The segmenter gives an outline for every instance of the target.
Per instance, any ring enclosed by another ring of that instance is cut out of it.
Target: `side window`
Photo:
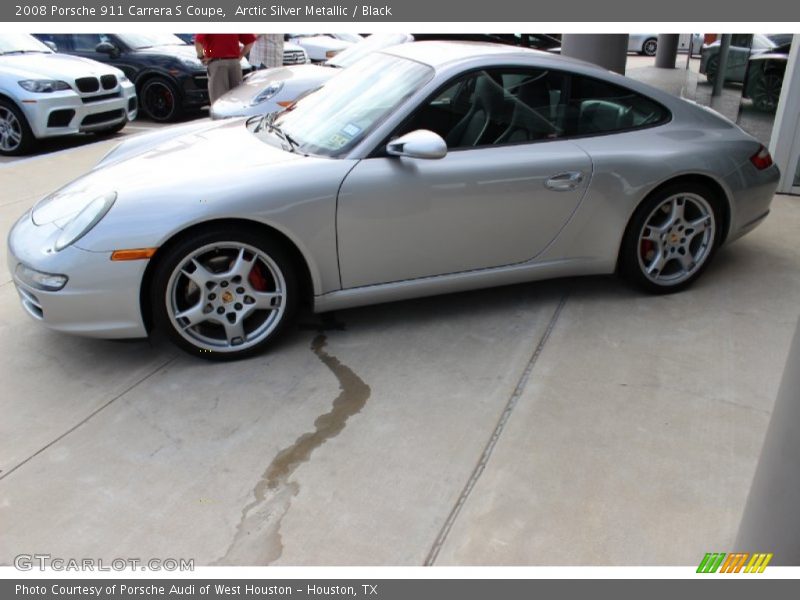
[[[454,82],[418,110],[397,135],[420,129],[430,129],[444,138],[450,149],[516,143],[557,137],[563,132],[556,122],[559,116],[558,105],[562,96],[565,79],[563,75],[543,70],[516,69],[512,70],[495,69],[475,72]]]
[[[663,122],[669,118],[669,112],[657,103],[623,87],[587,77],[573,76],[567,105],[560,108],[565,112],[562,121],[566,135],[587,135],[625,130],[653,125]]]
[[[105,37],[100,34],[74,34],[71,36],[72,40],[72,50],[78,52],[94,52],[97,45],[102,41],[106,41]]]
[[[753,40],[753,34],[733,34],[731,37],[731,46],[734,47],[749,48]]]

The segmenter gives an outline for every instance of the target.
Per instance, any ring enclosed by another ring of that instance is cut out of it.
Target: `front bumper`
[[[142,317],[140,302],[140,287],[147,261],[111,262],[109,252],[92,252],[70,246],[57,253],[53,249],[53,244],[60,231],[55,225],[34,226],[29,211],[13,227],[8,238],[8,266],[25,311],[33,318],[51,329],[63,332],[101,338],[135,338],[148,336]],[[20,279],[16,272],[19,263],[41,272],[68,276],[67,284],[59,291],[46,291],[39,289]]]
[[[21,107],[36,138],[44,138],[88,132],[100,131],[137,118],[138,108],[134,84],[127,81],[119,84],[119,90],[109,92],[108,98],[99,100],[80,96],[71,90],[46,94],[29,94],[21,98]]]

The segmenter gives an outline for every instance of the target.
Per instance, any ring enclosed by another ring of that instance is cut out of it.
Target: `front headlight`
[[[62,91],[72,89],[66,82],[57,80],[23,80],[18,82],[21,87],[27,91],[37,93],[51,93],[55,91]]]
[[[203,63],[199,59],[188,56],[180,57],[180,61],[185,65],[193,69],[203,69],[204,67]]]
[[[94,199],[65,225],[61,233],[55,243],[55,250],[59,251],[69,246],[78,240],[90,231],[105,215],[112,206],[117,196],[116,192],[112,192]]]
[[[264,102],[270,99],[280,92],[284,85],[284,81],[280,81],[271,83],[263,90],[253,98],[250,105],[256,105]]]

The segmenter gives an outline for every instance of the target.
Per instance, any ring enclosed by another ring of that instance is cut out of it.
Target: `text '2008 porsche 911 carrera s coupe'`
[[[34,318],[59,331],[109,338],[145,337],[153,326],[165,330],[178,345],[203,357],[226,359],[257,353],[284,329],[304,294],[318,313],[366,304],[556,277],[619,272],[649,292],[672,292],[686,287],[700,275],[720,246],[746,233],[766,217],[780,175],[764,146],[715,112],[588,64],[531,50],[481,43],[423,42],[407,44],[371,54],[282,112],[231,121],[192,124],[137,137],[119,144],[90,172],[40,201],[16,223],[9,237],[9,264],[25,310]]]

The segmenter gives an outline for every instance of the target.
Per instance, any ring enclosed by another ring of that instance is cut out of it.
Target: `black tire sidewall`
[[[180,117],[182,113],[181,104],[181,99],[177,87],[169,80],[160,76],[149,78],[142,86],[139,92],[140,100],[140,109],[143,109],[149,118],[157,122],[170,122],[174,121]],[[162,85],[168,88],[174,99],[173,109],[168,117],[157,117],[152,114],[148,105],[146,95],[149,87],[156,84]]]
[[[211,360],[222,361],[236,360],[259,354],[285,331],[287,324],[293,320],[298,303],[298,285],[295,269],[283,245],[254,230],[213,227],[183,238],[165,248],[154,266],[149,299],[155,327],[166,334],[177,345],[190,354]],[[178,332],[170,319],[166,303],[167,285],[174,270],[193,250],[215,242],[237,242],[244,243],[259,249],[269,256],[277,265],[284,277],[286,288],[284,299],[285,307],[281,320],[272,332],[263,340],[257,344],[244,350],[233,352],[210,352],[195,346]]]
[[[666,294],[673,293],[686,289],[701,275],[711,262],[722,240],[724,227],[722,201],[711,187],[700,183],[677,183],[662,187],[649,195],[637,208],[630,219],[623,238],[618,264],[620,273],[633,284],[651,293],[658,294]],[[676,194],[694,194],[706,199],[714,212],[715,230],[714,239],[708,255],[699,269],[686,280],[678,284],[667,286],[656,284],[644,275],[639,264],[639,236],[646,220],[655,208],[667,198]]]
[[[20,123],[22,131],[22,140],[17,149],[10,152],[4,151],[0,151],[0,155],[7,156],[17,156],[24,155],[31,152],[34,148],[36,144],[36,140],[31,129],[27,119],[21,109],[12,102],[0,98],[0,106],[4,107],[12,112]]]

